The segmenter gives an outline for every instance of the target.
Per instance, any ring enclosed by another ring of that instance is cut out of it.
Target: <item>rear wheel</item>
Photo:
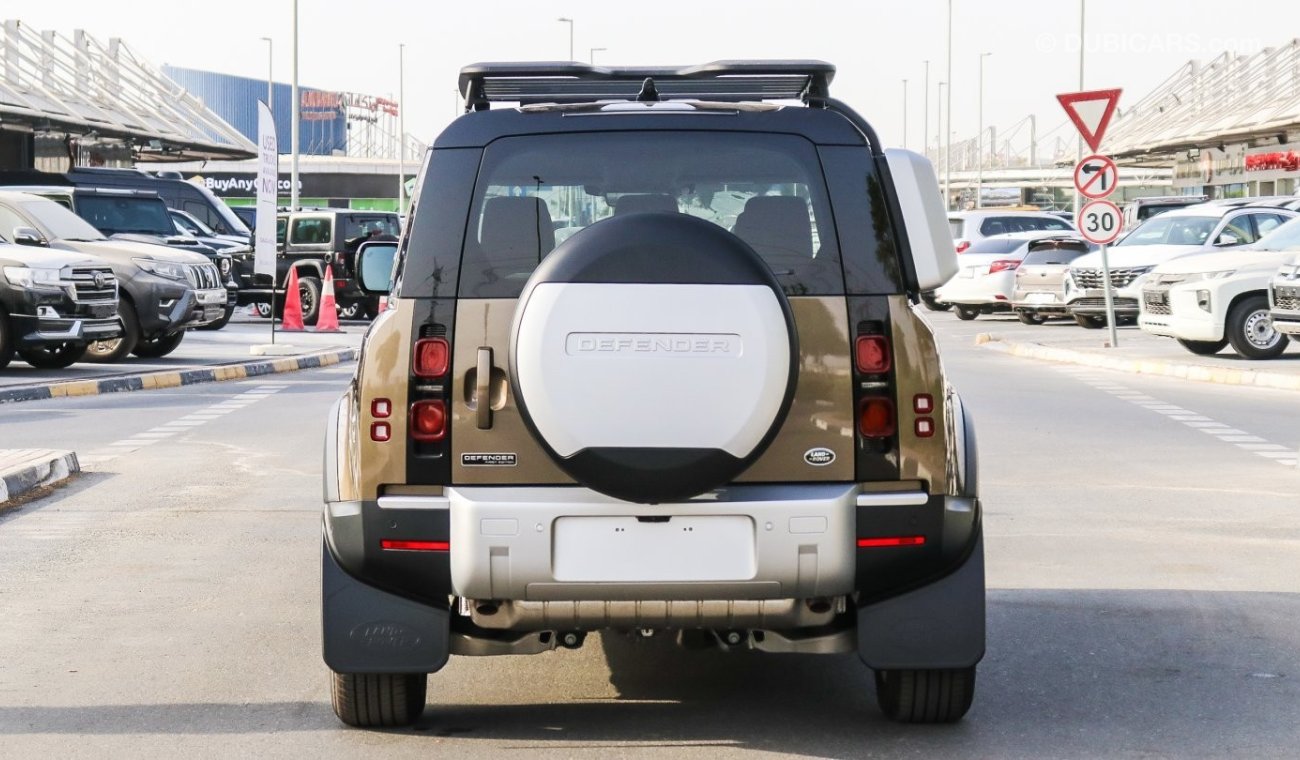
[[[30,365],[39,369],[63,369],[80,360],[86,354],[87,345],[83,343],[69,343],[65,342],[32,348],[20,348],[16,350],[21,358]]]
[[[1271,359],[1281,354],[1289,343],[1288,338],[1274,329],[1269,314],[1269,305],[1266,297],[1262,295],[1246,297],[1238,302],[1229,313],[1226,325],[1227,338],[1233,349],[1244,358],[1253,359]]]
[[[955,311],[957,318],[964,321],[968,321],[976,319],[981,312],[978,307],[955,305]]]
[[[895,721],[907,723],[950,723],[961,719],[969,709],[973,700],[975,681],[975,667],[968,668],[937,670],[875,670],[875,679],[878,704],[886,716]]]
[[[304,325],[315,325],[319,317],[319,312],[322,290],[321,281],[317,278],[304,276],[299,279],[299,293]]]
[[[91,342],[88,347],[84,358],[88,361],[99,363],[114,363],[120,361],[133,351],[140,338],[139,322],[133,303],[123,298],[119,303],[118,315],[123,325],[123,332],[121,337],[109,340]]]
[[[366,728],[407,726],[418,719],[425,707],[427,680],[427,674],[349,674],[334,672],[332,676],[331,702],[334,710],[339,719],[347,725]]]
[[[1086,329],[1100,329],[1106,327],[1106,320],[1104,317],[1087,315],[1079,315],[1077,314],[1073,316],[1078,325]]]
[[[338,305],[338,317],[342,320],[351,320],[358,319],[364,310],[364,304],[359,301],[353,301]]]
[[[167,334],[151,339],[140,339],[133,351],[134,355],[141,358],[158,358],[172,353],[181,343],[185,335],[184,330],[175,333]]]
[[[1042,325],[1047,319],[1036,312],[1022,310],[1017,312],[1017,316],[1020,322],[1027,325]]]
[[[4,368],[11,362],[15,352],[14,343],[9,320],[7,313],[2,309],[0,309],[0,369]]]
[[[1216,341],[1206,341],[1175,339],[1183,347],[1194,354],[1206,356],[1216,354],[1228,345],[1227,339]]]

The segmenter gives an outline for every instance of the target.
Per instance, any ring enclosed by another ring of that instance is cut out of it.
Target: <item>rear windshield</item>
[[[1089,248],[1079,244],[1067,244],[1059,246],[1051,245],[1031,251],[1026,255],[1023,261],[1023,265],[1048,265],[1055,264],[1064,265],[1089,252]]]
[[[826,188],[815,148],[804,139],[792,136],[694,132],[690,133],[609,132],[594,134],[541,135],[500,139],[486,149],[470,210],[458,290],[461,297],[516,297],[538,262],[564,241],[594,223],[623,213],[654,212],[687,214],[712,222],[738,235],[766,260],[789,295],[843,295],[844,279]]]
[[[973,243],[963,254],[1001,254],[1013,252],[1025,245],[1027,241],[1021,239],[1011,238],[996,237],[983,239]]]
[[[1020,216],[997,216],[987,218],[982,222],[980,228],[981,234],[986,236],[999,235],[1009,233],[1048,230],[1052,231],[1056,230],[1067,231],[1072,229],[1066,220],[1048,217]]]

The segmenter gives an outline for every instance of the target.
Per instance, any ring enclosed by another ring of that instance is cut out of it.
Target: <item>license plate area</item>
[[[1058,300],[1056,294],[1043,292],[1028,293],[1024,299],[1026,303],[1041,304],[1055,303]]]
[[[1168,304],[1168,295],[1166,291],[1144,291],[1143,295],[1146,304],[1150,306],[1164,306]]]
[[[649,521],[630,516],[561,517],[554,522],[552,572],[555,580],[573,582],[652,582],[739,581],[752,579],[756,574],[755,526],[751,517],[738,515],[679,516]]]

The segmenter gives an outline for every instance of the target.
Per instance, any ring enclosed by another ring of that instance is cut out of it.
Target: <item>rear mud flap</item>
[[[982,531],[972,553],[952,574],[921,588],[862,608],[858,611],[858,654],[865,664],[874,669],[945,669],[970,667],[982,659],[985,649],[985,581]]]
[[[450,643],[448,611],[409,600],[372,587],[354,579],[341,568],[326,544],[322,547],[322,619],[324,660],[331,670],[341,673],[432,673],[442,668],[448,660]]]

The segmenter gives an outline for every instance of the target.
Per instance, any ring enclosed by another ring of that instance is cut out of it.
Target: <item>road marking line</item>
[[[1257,444],[1266,442],[1264,439],[1257,436],[1245,435],[1240,435],[1236,436],[1220,436],[1221,440],[1238,444],[1247,443]]]
[[[1246,436],[1251,435],[1245,431],[1231,428],[1225,429],[1201,429],[1201,431],[1220,437],[1229,436]]]
[[[1285,455],[1289,456],[1295,453],[1294,449],[1277,444],[1267,443],[1241,443],[1237,445],[1244,449],[1255,451],[1256,453],[1267,452],[1285,452]]]

